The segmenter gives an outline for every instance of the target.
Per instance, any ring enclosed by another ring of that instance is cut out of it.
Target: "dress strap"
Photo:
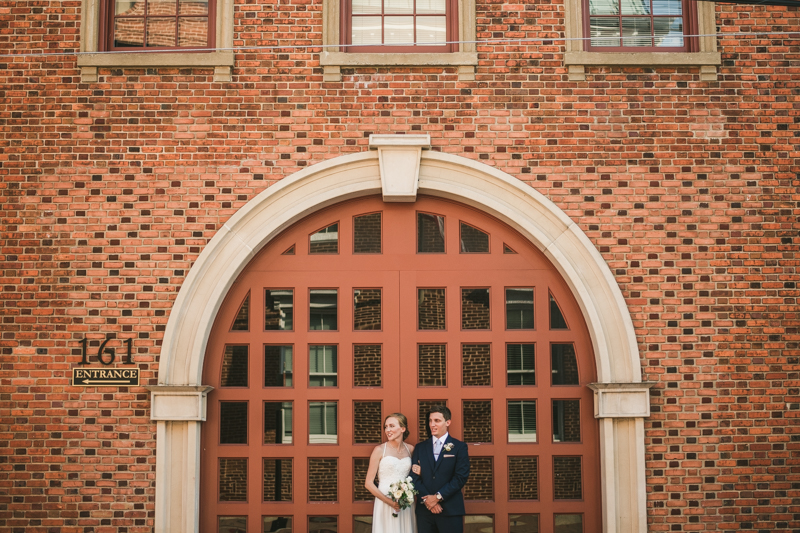
[[[409,457],[411,456],[410,452],[409,452],[407,444],[404,441],[403,444]]]
[[[384,443],[384,448],[382,458],[385,457],[386,448],[386,444],[388,443]]]

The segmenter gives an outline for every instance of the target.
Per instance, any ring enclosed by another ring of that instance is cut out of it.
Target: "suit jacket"
[[[433,446],[433,439],[429,438],[416,446],[412,455],[412,464],[419,464],[421,468],[421,475],[410,473],[415,487],[419,492],[420,497],[439,493],[443,496],[440,504],[443,509],[443,514],[449,516],[464,515],[465,511],[463,495],[461,490],[468,480],[470,468],[467,444],[448,435],[445,444],[453,444],[452,450],[446,451],[443,446],[438,461],[434,459]],[[424,506],[420,498],[418,505]]]

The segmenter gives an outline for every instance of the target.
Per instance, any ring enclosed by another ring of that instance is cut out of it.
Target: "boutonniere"
[[[448,452],[452,451],[453,447],[453,444],[451,443],[446,443],[444,446],[444,450]]]

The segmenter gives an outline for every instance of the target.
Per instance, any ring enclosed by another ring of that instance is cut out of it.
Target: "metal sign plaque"
[[[139,368],[123,368],[107,369],[99,368],[95,369],[85,368],[73,368],[72,381],[72,386],[139,386]]]

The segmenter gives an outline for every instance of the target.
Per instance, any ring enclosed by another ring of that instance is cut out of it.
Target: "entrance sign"
[[[120,368],[112,369],[100,368],[96,369],[80,368],[73,368],[72,383],[73,386],[139,386],[139,368]]]

